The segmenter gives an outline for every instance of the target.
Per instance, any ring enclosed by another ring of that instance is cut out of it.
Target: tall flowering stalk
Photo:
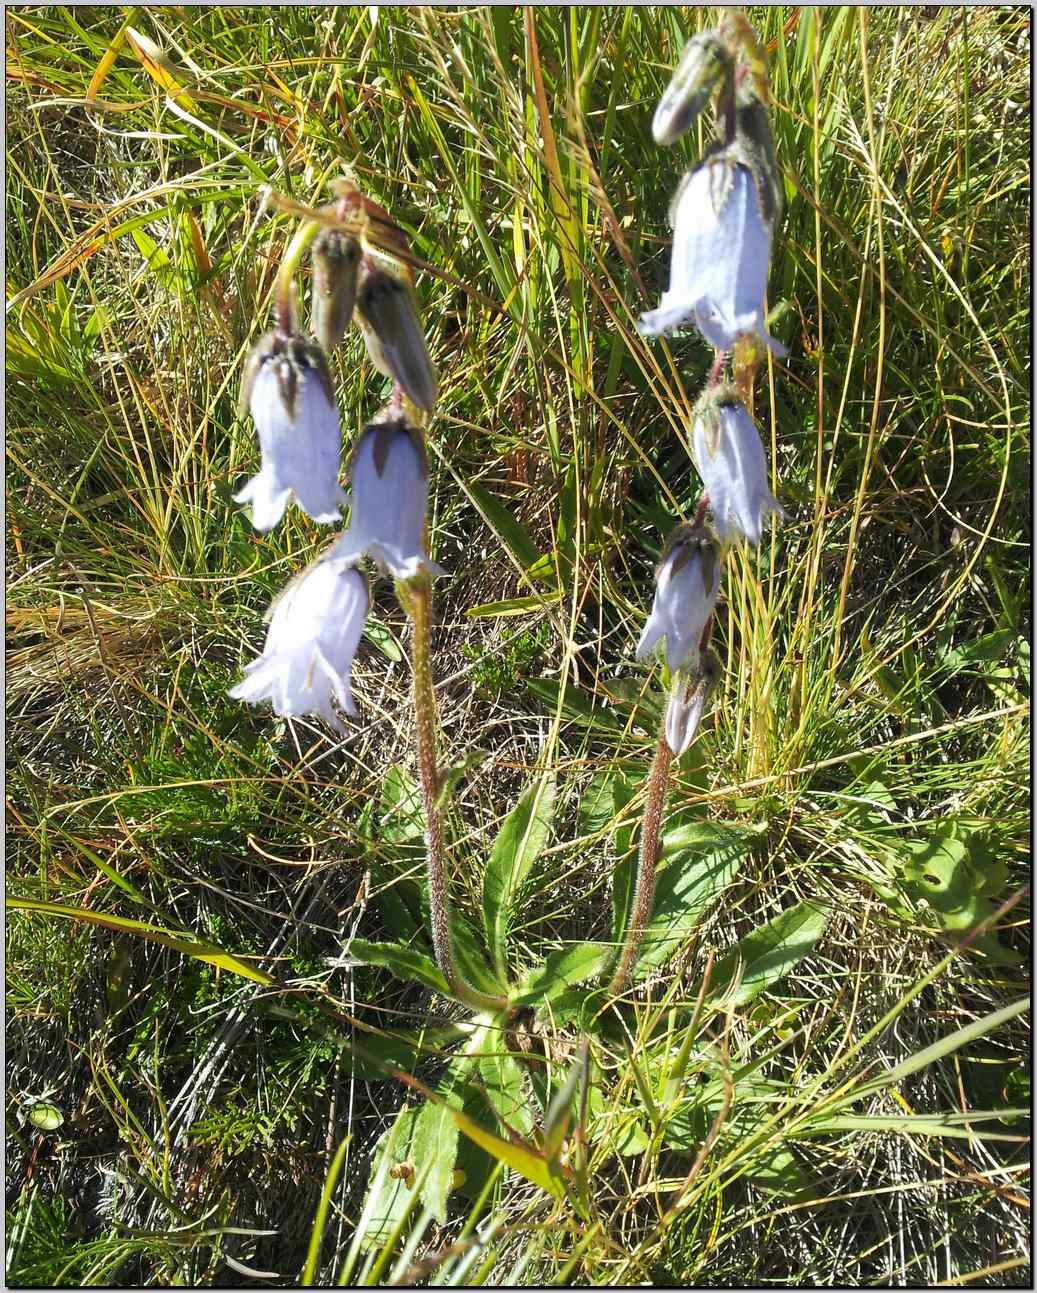
[[[696,403],[690,430],[694,461],[704,485],[693,525],[678,526],[668,541],[656,573],[655,599],[637,650],[639,659],[664,641],[670,684],[665,714],[648,778],[633,899],[610,990],[617,995],[626,988],[650,922],[670,766],[691,744],[720,675],[720,663],[709,644],[726,551],[741,539],[758,546],[768,517],[784,515],[768,484],[764,445],[744,402],[750,398],[755,370],[767,348],[779,356],[785,350],[766,330],[765,296],[774,230],[782,210],[781,176],[769,120],[766,65],[759,43],[743,16],[728,13],[715,30],[697,35],[688,42],[653,118],[653,137],[661,146],[675,143],[714,98],[720,139],[681,180],[670,209],[674,233],[669,283],[658,308],[642,316],[638,328],[645,337],[661,336],[691,325],[717,352],[706,388]],[[729,359],[734,373],[731,384],[720,380]]]
[[[338,521],[340,508],[349,502],[349,525],[327,551],[293,580],[270,608],[266,646],[230,695],[251,703],[269,700],[281,716],[316,715],[342,733],[342,714],[357,714],[349,682],[369,603],[367,583],[358,567],[366,559],[395,582],[398,599],[412,620],[416,758],[427,823],[427,872],[433,945],[437,964],[454,995],[476,1010],[503,1009],[506,1000],[472,988],[458,969],[452,946],[447,866],[443,837],[430,640],[433,577],[446,573],[427,555],[425,538],[428,474],[423,425],[438,393],[438,379],[421,326],[405,235],[389,214],[346,180],[335,185],[335,199],[298,227],[282,259],[275,288],[275,328],[253,350],[246,366],[242,398],[255,420],[262,456],[261,469],[235,498],[252,504],[252,523],[263,532],[275,526],[293,501],[319,523]],[[347,461],[348,495],[340,485],[341,427],[327,352],[338,346],[351,322],[359,326],[371,361],[395,383],[389,404],[365,425]],[[308,249],[313,263],[312,327],[317,340],[301,336],[296,321],[294,276]]]

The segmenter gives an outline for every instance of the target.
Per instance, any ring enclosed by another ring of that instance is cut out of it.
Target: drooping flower
[[[712,32],[703,32],[691,38],[685,45],[676,69],[661,98],[653,117],[652,132],[655,143],[669,146],[687,131],[724,79],[733,75],[732,57],[727,45]]]
[[[671,671],[697,669],[703,632],[715,606],[720,587],[722,560],[716,536],[706,524],[699,522],[693,525],[680,525],[671,535],[656,573],[656,589],[652,610],[637,647],[637,659],[643,659],[665,636],[667,665]]]
[[[428,558],[423,545],[428,488],[427,460],[420,433],[399,410],[390,405],[367,424],[358,440],[349,465],[351,514],[348,529],[332,550],[335,557],[354,563],[366,554],[397,579],[409,579],[421,573],[444,574],[442,568]]]
[[[664,727],[667,743],[677,758],[689,748],[696,734],[707,703],[720,677],[721,669],[719,658],[712,650],[703,654],[699,675],[688,678],[681,672],[674,678],[665,713]]]
[[[757,427],[732,386],[725,385],[707,389],[696,404],[693,417],[692,447],[693,459],[704,484],[718,535],[725,542],[733,532],[743,535],[754,546],[759,544],[764,523],[770,514],[782,519],[785,514],[769,488],[766,455]]]
[[[338,482],[341,438],[340,422],[332,381],[321,347],[299,336],[271,332],[255,347],[248,361],[242,389],[242,404],[247,403],[256,425],[262,456],[261,469],[234,498],[239,503],[252,503],[252,521],[257,530],[267,531],[280,521],[292,494],[309,517],[324,524],[337,521],[345,495]]]
[[[228,692],[231,697],[255,704],[270,699],[276,714],[289,718],[314,713],[340,732],[345,728],[332,705],[333,697],[349,716],[357,713],[351,692],[351,666],[364,626],[369,600],[366,581],[354,567],[343,561],[324,557],[294,579],[273,603],[268,614],[269,627],[263,653],[245,668],[246,678]]]
[[[323,348],[330,353],[340,342],[352,318],[357,288],[357,280],[361,249],[356,240],[337,230],[324,228],[315,240],[312,249],[313,279],[312,302],[312,329]]]
[[[784,354],[786,349],[766,332],[765,300],[773,225],[763,219],[756,184],[750,169],[724,150],[700,165],[684,178],[674,202],[674,234],[669,288],[663,295],[658,309],[642,315],[637,329],[645,336],[664,335],[692,322],[718,351],[731,350],[740,334],[757,333],[776,355]]]
[[[433,409],[438,391],[437,377],[421,326],[412,286],[405,275],[394,273],[368,255],[361,262],[355,313],[372,363],[384,374],[393,378],[417,407],[428,410]]]

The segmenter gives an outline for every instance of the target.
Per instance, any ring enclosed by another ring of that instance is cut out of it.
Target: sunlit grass
[[[370,968],[336,964],[348,937],[398,937],[423,855],[386,773],[412,769],[407,623],[382,583],[355,672],[362,717],[343,744],[307,720],[291,726],[225,697],[258,642],[267,602],[327,537],[295,509],[272,535],[257,535],[229,496],[256,467],[253,427],[235,411],[242,360],[267,326],[273,278],[293,222],[263,206],[261,187],[314,203],[347,165],[433,268],[417,284],[442,393],[430,429],[432,551],[454,573],[437,587],[436,670],[446,758],[487,751],[450,807],[457,906],[476,923],[483,863],[499,822],[538,765],[557,770],[560,810],[515,927],[517,967],[578,940],[610,938],[612,865],[636,842],[636,809],[658,717],[658,682],[632,660],[667,529],[693,512],[700,485],[687,451],[686,419],[713,357],[695,335],[647,343],[633,326],[667,280],[670,193],[708,138],[701,128],[667,151],[651,143],[650,115],[686,36],[718,14],[690,8],[215,8],[9,7],[7,245],[8,893],[188,930],[290,982],[375,1027],[450,1022],[449,1005]],[[504,1172],[481,1203],[457,1193],[445,1228],[414,1207],[414,1231],[387,1256],[380,1277],[492,1283],[905,1284],[1028,1280],[1025,1148],[1010,1140],[896,1130],[893,1119],[1027,1105],[1027,1035],[1017,1018],[839,1113],[836,1099],[1026,994],[1026,903],[960,955],[955,942],[1022,888],[1027,871],[1029,716],[1029,42],[1021,9],[749,9],[768,54],[786,205],[769,282],[773,329],[791,352],[758,379],[754,402],[788,523],[729,564],[714,642],[726,666],[713,717],[678,769],[670,816],[759,828],[748,862],[666,971],[635,998],[612,1045],[597,1047],[588,1127],[591,1221]],[[345,1270],[376,1142],[404,1099],[401,1086],[353,1077],[352,1060],[319,1031],[274,1015],[260,987],[131,935],[19,913],[8,918],[9,1280],[37,1284],[247,1280],[239,1265],[299,1279],[334,1149],[350,1136],[316,1268],[325,1282]],[[692,1018],[705,961],[796,902],[819,898],[834,912],[816,951],[744,1009],[705,1011],[690,1038],[687,1082],[734,1082],[729,1111],[688,1183],[710,1125],[689,1127],[683,1152],[666,1146],[665,1081]],[[389,392],[352,332],[335,363],[346,436],[354,435]],[[621,770],[635,798],[602,810],[587,790]],[[575,1025],[558,1023],[543,1045],[561,1073],[574,1050]],[[56,1134],[24,1121],[43,1097],[64,1111]],[[889,1128],[825,1125],[850,1115],[888,1120]],[[129,27],[164,51],[150,68]],[[426,1081],[442,1073],[443,1055],[420,1062]],[[846,1057],[891,1010],[895,1020]]]

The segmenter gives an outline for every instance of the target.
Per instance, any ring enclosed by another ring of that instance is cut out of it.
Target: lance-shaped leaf
[[[735,947],[716,962],[711,978],[709,999],[712,1003],[720,1001],[742,971],[740,981],[735,990],[732,1005],[741,1006],[753,1000],[779,979],[791,971],[800,960],[811,952],[824,930],[829,916],[829,910],[821,903],[801,902],[758,929],[752,931],[737,943]]]
[[[484,917],[489,949],[500,974],[505,974],[504,944],[511,911],[532,865],[545,843],[552,818],[555,794],[555,782],[553,776],[546,774],[528,787],[505,820],[495,841],[484,879]]]
[[[352,939],[347,950],[348,954],[360,963],[384,967],[397,977],[405,981],[417,981],[447,997],[452,995],[446,979],[431,958],[407,946],[389,943],[375,943],[360,939]]]

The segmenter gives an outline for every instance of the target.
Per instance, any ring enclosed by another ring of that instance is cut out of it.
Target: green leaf
[[[480,1056],[479,1071],[490,1106],[499,1117],[505,1130],[515,1131],[527,1137],[533,1130],[533,1117],[525,1087],[523,1070],[519,1064],[510,1054],[498,1051]]]
[[[740,965],[742,969],[741,981],[730,1004],[741,1006],[753,1000],[792,969],[794,965],[811,951],[825,929],[829,914],[827,907],[818,903],[802,902],[782,913],[770,922],[748,934],[715,963],[709,989],[709,1000],[714,1004],[725,996],[734,981]]]
[[[495,617],[499,618],[523,615],[539,610],[548,605],[557,604],[563,597],[562,589],[547,590],[542,594],[518,597],[480,604],[467,609],[465,613],[468,618],[484,618]]]
[[[989,883],[990,867],[973,864],[973,857],[983,861],[986,847],[981,833],[954,819],[937,823],[926,832],[924,826],[920,828],[921,838],[908,842],[901,853],[900,888],[949,936],[961,938],[994,912],[997,893],[991,893]],[[1002,945],[995,930],[990,930],[974,940],[971,946],[996,965],[1017,964],[1022,958],[1019,953]]]
[[[48,1101],[39,1101],[29,1107],[28,1118],[32,1126],[47,1132],[55,1131],[61,1127],[65,1120],[64,1114],[58,1106]]]
[[[906,1134],[933,1137],[1019,1141],[1027,1138],[984,1131],[975,1125],[989,1121],[1008,1122],[1031,1118],[1030,1108],[1008,1109],[917,1115],[888,1115],[870,1116],[846,1114],[823,1117],[815,1128],[812,1124],[797,1130],[797,1135],[813,1132],[822,1133],[852,1130],[856,1131],[897,1132]]]
[[[552,709],[557,709],[559,697],[564,687],[564,697],[562,703],[562,715],[570,719],[582,721],[602,728],[611,733],[622,731],[623,724],[613,711],[603,706],[594,705],[585,694],[569,685],[554,679],[531,679],[526,683],[530,691]]]
[[[487,523],[494,532],[503,542],[525,571],[536,562],[540,554],[537,545],[527,531],[495,496],[483,487],[473,484],[467,488],[473,501]]]
[[[620,781],[626,782],[621,772],[613,767],[595,774],[582,793],[577,809],[577,832],[579,836],[596,835],[613,821],[621,805],[617,807],[616,796],[616,784]]]
[[[731,1107],[721,1127],[719,1144],[725,1154],[734,1154],[740,1142],[748,1142],[756,1133],[760,1123],[772,1115],[787,1093],[781,1084],[752,1076],[736,1083]],[[748,1146],[744,1152],[744,1175],[758,1186],[788,1198],[802,1198],[812,1190],[812,1183],[786,1145],[780,1141]],[[712,1079],[696,1090],[693,1098],[681,1105],[667,1121],[663,1133],[666,1144],[677,1151],[692,1154],[697,1153],[713,1124],[724,1098],[725,1088],[720,1079]],[[742,1159],[736,1157],[734,1168],[740,1170],[743,1166]]]
[[[434,1028],[423,1028],[382,1035],[370,1033],[358,1034],[360,1049],[352,1048],[350,1052],[352,1058],[351,1077],[367,1081],[385,1079],[387,1075],[377,1062],[391,1065],[405,1072],[412,1071],[422,1059],[434,1054],[456,1040],[457,1032],[452,1026]]]
[[[802,1199],[814,1192],[815,1186],[791,1151],[779,1144],[755,1151],[746,1175],[758,1187],[785,1199],[793,1200]]]
[[[380,821],[382,838],[393,843],[406,843],[417,840],[424,841],[426,829],[426,818],[420,790],[416,782],[402,767],[394,766],[385,775],[382,786]]]
[[[339,1145],[325,1180],[314,1221],[304,1269],[300,1286],[311,1286],[314,1282],[330,1204],[344,1161],[351,1137],[347,1134]]]
[[[743,864],[749,851],[750,835],[748,831],[725,828],[706,823],[692,823],[664,836],[652,916],[646,930],[641,952],[633,973],[635,979],[664,964],[676,954],[709,907],[732,882]]]
[[[500,994],[506,990],[506,986],[488,964],[475,932],[459,912],[451,909],[450,918],[453,950],[460,970],[472,985],[487,993]]]
[[[390,661],[399,662],[403,660],[403,653],[388,627],[374,615],[370,611],[364,623],[363,636],[385,655]]]
[[[414,1155],[414,1144],[418,1120],[425,1105],[413,1105],[400,1110],[392,1126],[380,1138],[371,1162],[368,1194],[357,1230],[360,1246],[365,1250],[382,1248],[413,1206],[418,1196],[416,1188],[418,1173]],[[391,1176],[394,1169],[403,1168],[410,1164],[410,1170],[403,1175]]]
[[[599,1082],[595,1082],[587,1096],[587,1114],[588,1136],[593,1144],[604,1142],[613,1152],[626,1157],[635,1153],[644,1153],[650,1142],[648,1132],[635,1109],[627,1108],[606,1096]]]
[[[514,998],[512,1004],[516,1006],[543,1004],[555,1000],[570,986],[591,978],[602,972],[613,950],[608,944],[586,942],[553,952],[547,958],[544,963],[528,974],[524,985]]]
[[[452,798],[458,786],[464,777],[486,760],[488,752],[477,750],[469,753],[461,762],[440,770],[440,787],[436,797],[436,808],[441,810],[445,808]]]
[[[550,1169],[544,1155],[524,1142],[506,1141],[482,1127],[462,1111],[453,1108],[452,1115],[461,1131],[494,1158],[511,1167],[527,1179],[555,1197],[562,1197],[564,1191],[560,1180]]]
[[[634,821],[626,821],[615,828],[613,842],[618,861],[613,871],[612,894],[613,917],[612,934],[613,945],[618,948],[622,942],[632,900],[635,874],[635,860],[633,849],[635,825]],[[635,784],[623,774],[618,774],[612,783],[613,805],[613,816],[618,819],[622,817],[636,792]]]
[[[93,863],[100,871],[125,892],[134,902],[146,905],[146,900],[140,892],[124,877],[82,841],[64,831],[58,824],[54,823],[50,828],[64,839]]]
[[[415,881],[400,877],[398,869],[381,861],[372,860],[371,875],[376,901],[386,928],[395,931],[403,940],[425,939],[421,888]]]
[[[452,997],[449,985],[432,958],[404,945],[388,943],[376,943],[354,938],[347,948],[347,954],[363,964],[384,967],[401,980],[419,982],[446,997]]]
[[[210,943],[199,940],[188,934],[179,933],[143,922],[81,908],[22,898],[8,897],[5,904],[8,909],[78,920],[99,925],[120,932],[134,934],[265,986],[271,986],[276,982],[270,975]]]
[[[555,783],[552,776],[546,774],[529,786],[504,821],[493,847],[484,878],[484,918],[490,952],[500,974],[505,974],[504,948],[507,928],[513,905],[532,865],[546,841],[552,818],[555,794]]]
[[[447,1200],[452,1187],[452,1177],[458,1149],[458,1127],[452,1116],[453,1111],[448,1105],[427,1103],[422,1108],[416,1123],[412,1151],[417,1170],[424,1175],[421,1193],[422,1200],[441,1225],[445,1224]]]
[[[555,1161],[572,1121],[574,1098],[582,1080],[586,1081],[589,1055],[587,1042],[583,1041],[580,1053],[571,1066],[566,1078],[551,1100],[544,1122],[544,1153],[549,1162]]]

